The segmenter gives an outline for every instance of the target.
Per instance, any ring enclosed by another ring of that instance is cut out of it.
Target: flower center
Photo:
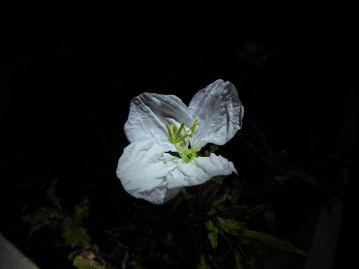
[[[179,127],[175,124],[168,124],[166,125],[168,136],[169,141],[173,144],[174,144],[180,156],[184,161],[186,163],[188,163],[197,157],[197,152],[195,148],[191,148],[190,145],[190,140],[192,136],[195,132],[198,125],[198,118],[196,118],[191,124],[188,128],[183,121]]]

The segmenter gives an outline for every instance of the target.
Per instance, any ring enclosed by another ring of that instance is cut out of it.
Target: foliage
[[[79,269],[156,268],[176,268],[193,267],[194,263],[199,268],[234,268],[241,269],[258,268],[256,261],[266,259],[266,250],[272,249],[304,256],[305,252],[277,236],[272,224],[274,217],[272,206],[245,190],[245,180],[233,175],[226,177],[215,177],[205,184],[185,189],[174,199],[168,203],[160,206],[155,206],[140,200],[132,199],[128,201],[119,209],[114,210],[111,203],[99,208],[89,215],[89,201],[95,198],[81,200],[70,213],[63,208],[60,198],[56,195],[55,188],[56,182],[49,187],[47,195],[50,206],[40,208],[33,213],[24,216],[23,220],[31,225],[30,235],[47,227],[61,235],[62,243],[73,266]],[[272,181],[285,176],[289,178],[297,172],[286,158],[278,157],[267,143],[265,138],[259,131],[255,131],[262,142],[260,148],[248,141],[242,141],[243,145],[265,165],[273,169],[264,175]],[[308,180],[308,174],[302,171],[298,173],[304,176],[304,181],[320,188],[315,180]],[[202,150],[203,155],[216,151],[218,147],[211,145]],[[91,237],[89,230],[85,227],[91,227]],[[108,218],[106,223],[101,218]]]
[[[83,226],[83,219],[88,216],[88,200],[86,199],[82,200],[75,208],[72,214],[70,214],[63,209],[61,202],[55,191],[56,181],[54,181],[47,190],[47,199],[51,202],[51,206],[47,208],[43,206],[33,213],[23,216],[23,220],[31,225],[30,235],[39,230],[48,226],[55,230],[57,232],[61,234],[65,245],[77,250],[69,254],[69,257],[75,267],[79,269],[104,269],[108,268],[101,262],[101,258],[97,256],[97,251],[95,247],[91,246],[91,239],[87,231]]]

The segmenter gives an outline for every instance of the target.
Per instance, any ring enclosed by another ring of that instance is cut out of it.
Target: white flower
[[[236,171],[232,163],[222,157],[212,153],[209,157],[198,156],[199,150],[208,143],[222,145],[229,141],[241,127],[244,109],[239,99],[237,91],[232,82],[217,80],[205,88],[199,91],[192,99],[188,107],[177,97],[173,95],[163,95],[145,92],[134,98],[131,102],[129,116],[124,128],[127,137],[130,143],[125,149],[118,162],[117,175],[126,191],[131,195],[137,198],[141,198],[155,204],[161,204],[169,200],[178,194],[182,187],[201,184],[218,175],[228,175]]]

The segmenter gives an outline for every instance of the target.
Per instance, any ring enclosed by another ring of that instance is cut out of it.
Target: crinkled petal
[[[162,95],[154,93],[143,93],[131,100],[129,116],[124,128],[127,138],[131,143],[146,140],[153,140],[162,145],[167,150],[171,150],[175,147],[168,142],[168,136],[166,126],[166,124],[179,124],[182,122],[189,124],[191,121],[190,115],[187,107],[179,98],[173,95]]]
[[[217,80],[200,91],[192,98],[189,107],[190,114],[193,118],[198,117],[199,121],[198,128],[191,141],[191,144],[198,149],[209,143],[220,145],[222,145],[229,141],[242,126],[242,118],[244,113],[244,109],[239,98],[235,86],[230,81]]]
[[[169,200],[178,194],[181,189],[173,187],[169,188],[166,179],[169,172],[175,169],[176,165],[175,161],[176,157],[167,154],[161,146],[148,140],[146,141],[132,143],[125,148],[123,153],[119,160],[116,173],[126,191],[131,195],[137,198],[141,198],[155,204],[161,204]]]
[[[177,167],[169,172],[167,176],[168,188],[174,188],[198,185],[204,183],[213,177],[223,175],[228,175],[234,172],[237,173],[236,169],[234,167],[233,163],[229,161],[221,156],[216,155],[212,153],[209,157],[198,157],[189,163],[182,162],[178,163]]]

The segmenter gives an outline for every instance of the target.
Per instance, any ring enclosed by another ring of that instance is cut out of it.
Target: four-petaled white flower
[[[125,133],[130,143],[125,149],[118,162],[117,175],[126,191],[134,197],[144,199],[154,204],[162,204],[176,196],[183,187],[201,184],[215,176],[228,175],[233,172],[237,173],[233,163],[222,157],[211,153],[209,157],[198,156],[198,152],[208,143],[222,145],[229,141],[241,127],[244,110],[235,87],[230,81],[217,80],[200,91],[192,98],[188,107],[177,97],[173,95],[163,95],[145,92],[132,99],[128,119],[124,127]]]

